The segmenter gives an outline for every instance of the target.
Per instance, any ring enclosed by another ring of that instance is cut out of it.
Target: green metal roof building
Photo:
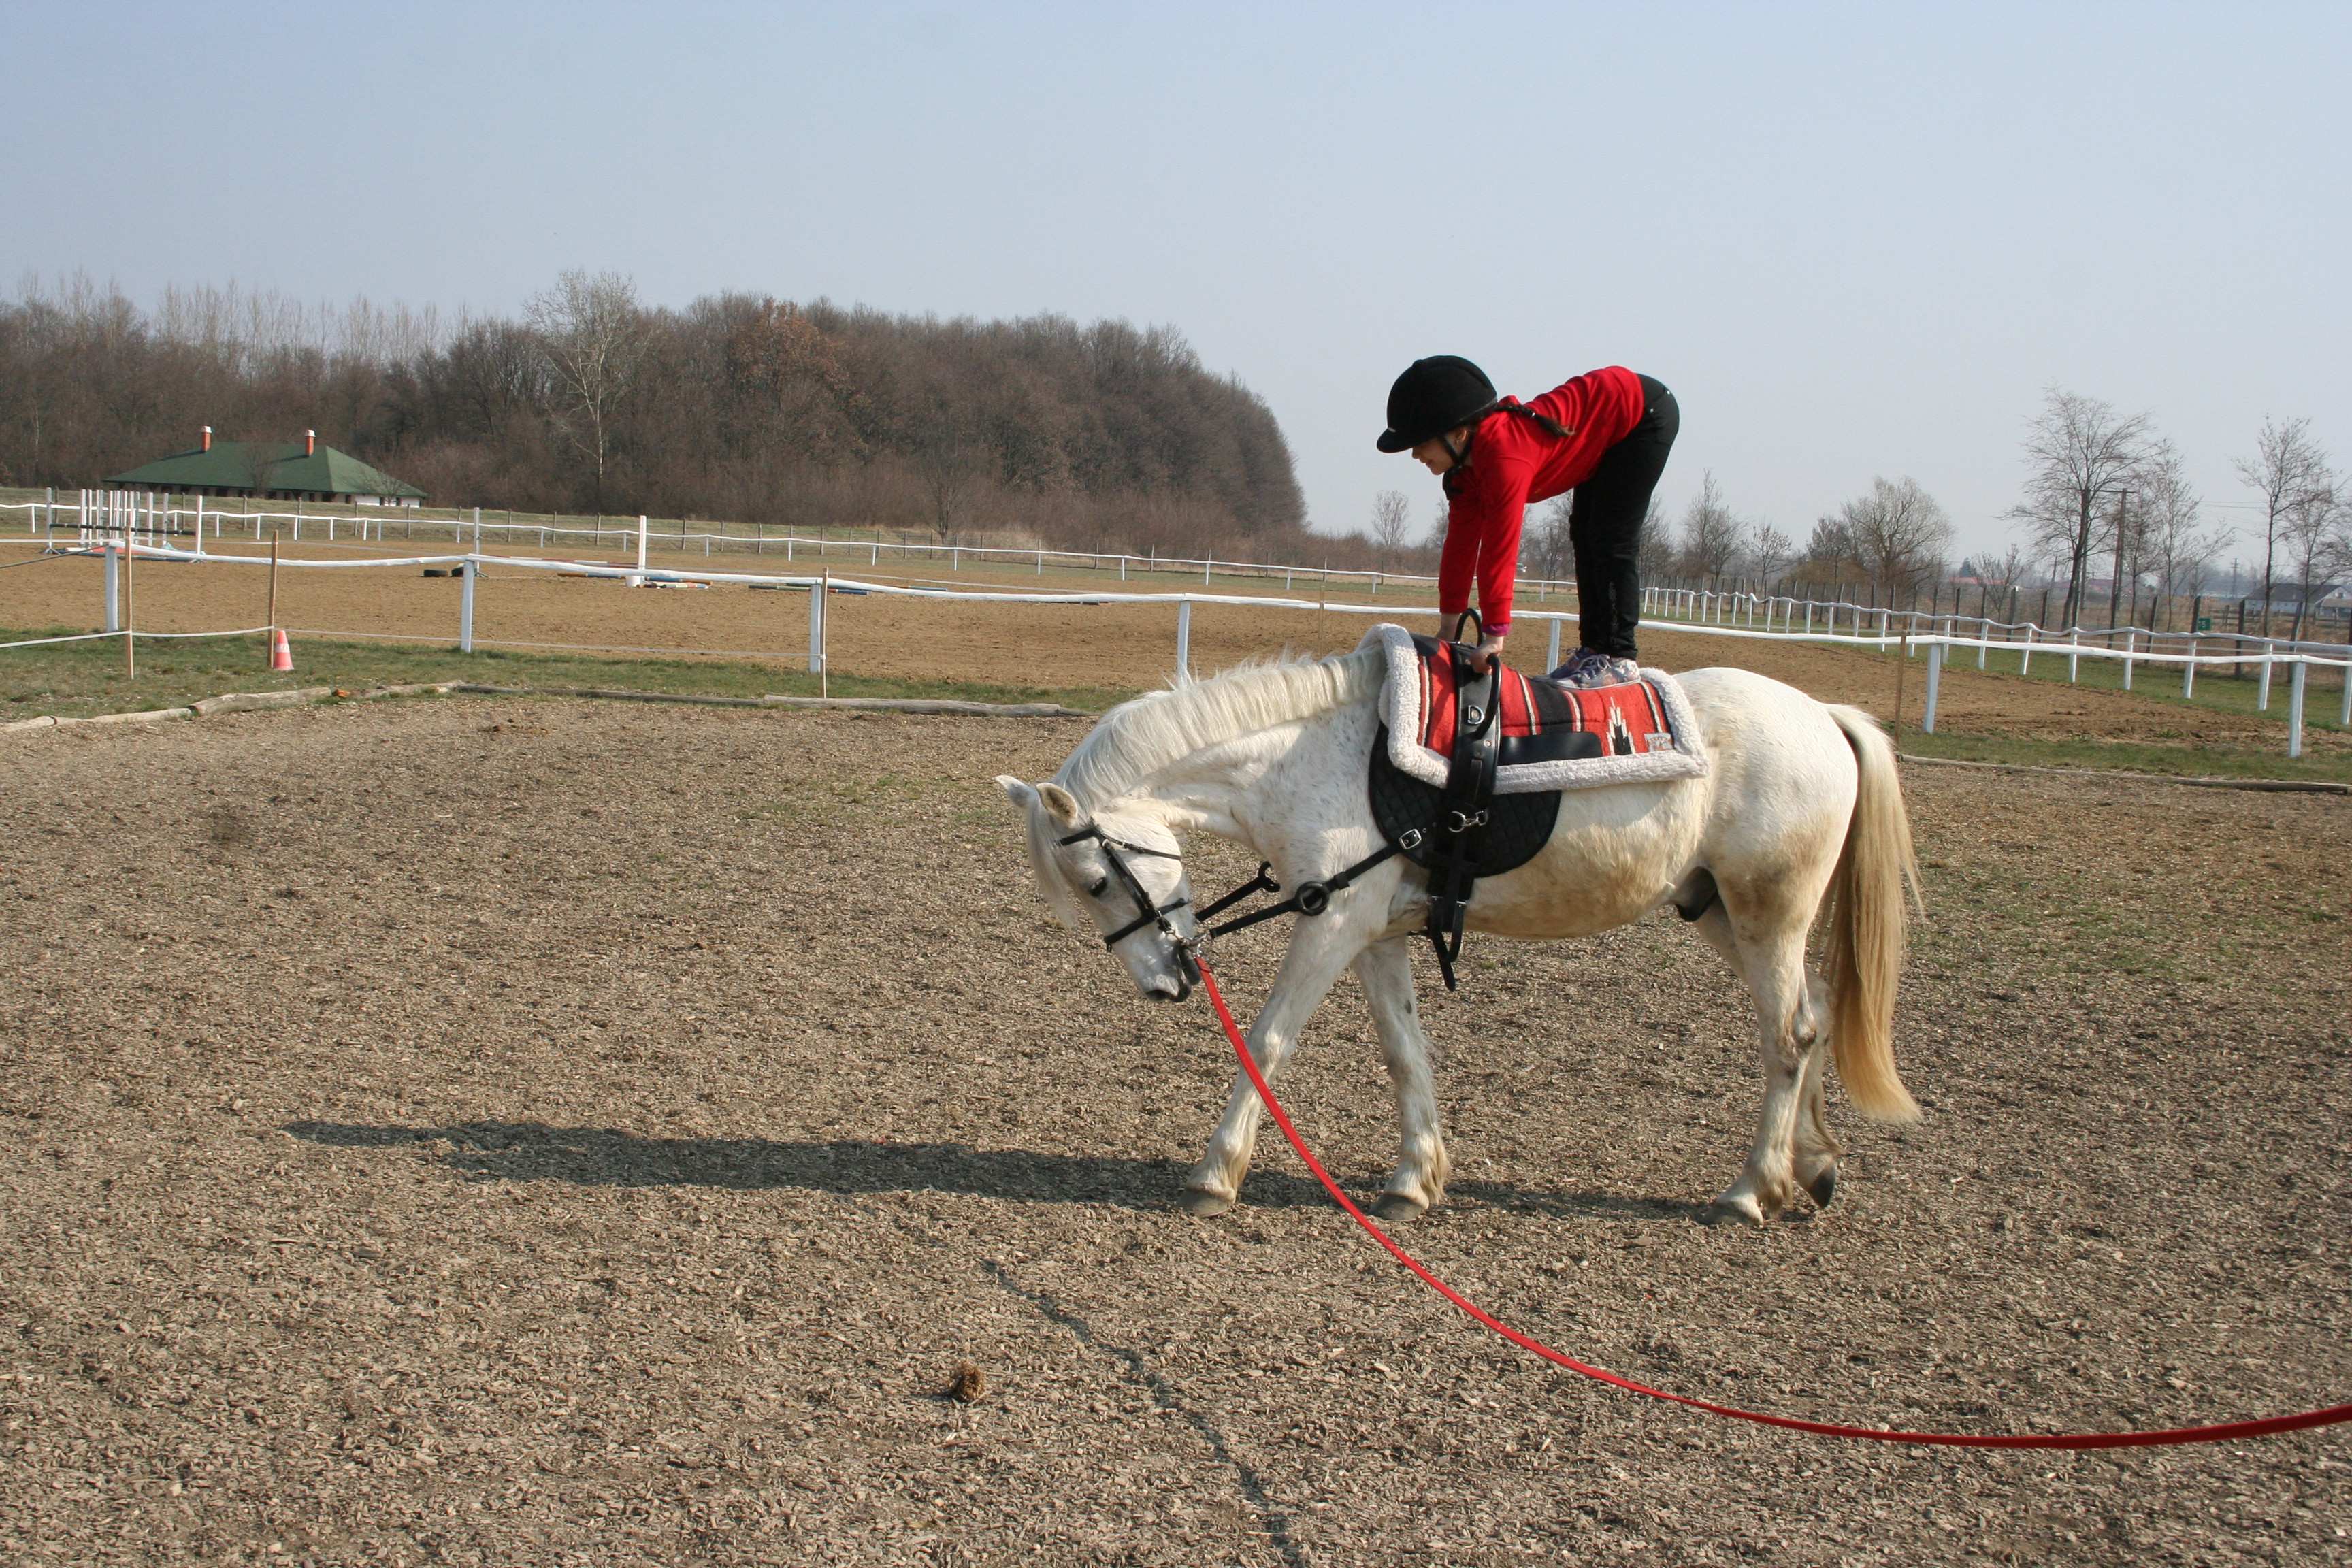
[[[207,426],[203,446],[109,477],[108,485],[194,494],[310,499],[372,505],[417,506],[426,493],[339,450],[317,445],[314,433],[296,442],[215,441]]]

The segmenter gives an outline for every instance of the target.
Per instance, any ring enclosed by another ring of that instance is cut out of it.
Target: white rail
[[[441,567],[462,568],[458,647],[471,653],[477,586],[483,566],[636,582],[698,582],[805,590],[811,595],[809,668],[814,674],[826,669],[826,593],[977,603],[1074,605],[1171,605],[1177,607],[1176,668],[1180,679],[1189,679],[1192,614],[1194,604],[1369,616],[1440,613],[1434,606],[1368,604],[1273,595],[950,588],[868,581],[829,574],[661,571],[468,552],[456,554],[331,559],[278,557],[276,566],[295,571]],[[1896,612],[1880,611],[1878,628],[1823,629],[1762,628],[1714,622],[1658,623],[1661,629],[1735,639],[1924,651],[1927,662],[1922,729],[1935,731],[1942,674],[1949,649],[1988,648],[1990,637],[1892,629]],[[2305,645],[2284,651],[2271,644],[2258,656],[2265,709],[2273,668],[2284,664],[2290,674],[2287,755],[2301,756],[2308,673],[2314,668],[2345,670],[2341,726],[2352,729],[2352,647],[2318,652]],[[2187,696],[2198,668],[2253,662],[2243,651],[2169,653],[2130,646],[2121,649],[2077,640],[2061,646],[2070,661],[2089,658],[2181,667]],[[223,565],[271,566],[271,557],[186,550],[117,540],[91,552],[108,557],[110,588],[117,556]],[[1550,623],[1553,662],[1557,662],[1560,624],[1574,618],[1573,612],[1522,608],[1517,617]],[[112,628],[109,632],[0,645],[0,648],[135,634]],[[115,627],[113,597],[109,593],[109,626]],[[178,637],[240,635],[201,633]]]
[[[1357,584],[1376,596],[1384,587],[1435,584],[1431,574],[1286,563],[1019,547],[740,531],[743,525],[701,531],[655,527],[648,518],[616,519],[610,526],[523,522],[482,518],[419,518],[409,509],[383,508],[381,516],[303,511],[255,511],[180,507],[148,492],[84,491],[84,500],[4,502],[0,510],[27,511],[27,534],[54,543],[60,530],[89,545],[130,529],[147,545],[167,537],[191,537],[199,554],[205,539],[249,535],[258,542],[264,524],[290,524],[290,542],[300,542],[305,524],[328,542],[386,542],[388,524],[398,523],[406,540],[419,528],[447,531],[453,542],[530,540],[542,549],[572,542],[601,548],[648,545],[684,553],[729,552],[766,554],[781,549],[789,563],[804,552],[821,559],[865,556],[877,567],[886,556],[946,562],[951,573],[961,573],[965,559],[1032,566],[1041,577],[1049,564],[1062,570],[1117,571],[1123,582],[1132,574],[1199,574],[1205,587],[1217,576],[1283,579],[1286,591],[1303,578],[1321,584]],[[1518,578],[1521,589],[1539,598],[1573,592],[1573,581]]]

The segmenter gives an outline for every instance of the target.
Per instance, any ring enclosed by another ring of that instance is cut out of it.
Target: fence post
[[[2267,711],[2270,702],[2274,644],[2265,638],[2259,676],[2258,711]]]
[[[47,487],[45,509],[43,513],[44,521],[42,531],[45,540],[45,544],[53,545],[54,541],[56,495],[55,486]]]
[[[636,569],[638,575],[630,580],[632,586],[643,584],[647,565],[649,539],[649,519],[642,513],[638,520],[636,543]]]
[[[2342,693],[2338,722],[2339,728],[2352,730],[2352,658],[2347,658],[2347,662],[2340,673],[2342,679]]]
[[[118,552],[110,540],[104,546],[104,630],[110,633],[119,632],[121,628]]]
[[[1042,577],[1043,566],[1043,557],[1044,553],[1041,549],[1036,555],[1036,574]]]
[[[1556,669],[1561,662],[1562,621],[1555,616],[1549,623],[1549,643],[1545,667],[1547,671]]]
[[[1213,563],[1213,557],[1204,559],[1203,567],[1203,581],[1204,586],[1209,585]]]
[[[2303,749],[2303,726],[2308,663],[2308,659],[2299,657],[2294,659],[2291,675],[2288,724],[2288,755],[2291,760],[2300,758]]]
[[[1922,726],[1923,733],[1935,733],[1941,673],[1946,650],[1944,643],[1937,641],[1928,647],[1926,689],[1924,702]]]
[[[2076,683],[2079,670],[2079,651],[2070,651],[2068,665],[2068,679],[2070,684]],[[2079,627],[2070,627],[2069,637],[2070,648],[2079,650],[2081,640]]]
[[[2190,639],[2189,658],[2184,665],[2182,697],[2184,700],[2193,700],[2196,668],[2196,658],[2199,653],[2198,640],[2192,632]]]
[[[477,579],[478,575],[479,551],[467,557],[462,568],[459,652],[470,654],[474,649],[474,630]]]
[[[1979,618],[1978,667],[1980,671],[1988,668],[1990,621],[1980,615]]]
[[[2025,628],[2025,636],[2021,655],[2021,676],[2030,675],[2030,667],[2035,635],[2039,628],[2035,623],[2028,623]]]
[[[2126,628],[2126,638],[2123,668],[2122,689],[2128,691],[2133,690],[2135,661],[2133,655],[2137,652],[2137,627]]]
[[[473,552],[477,554],[480,553],[482,540],[481,509],[477,506],[472,509],[473,536]]]
[[[808,670],[812,673],[825,674],[825,630],[824,623],[826,609],[824,579],[821,578],[810,584]]]
[[[1192,602],[1189,596],[1180,600],[1177,631],[1176,664],[1178,683],[1185,683],[1191,680],[1189,658]]]
[[[1128,581],[1128,574],[1129,559],[1123,552],[1119,557],[1119,580],[1123,583]]]

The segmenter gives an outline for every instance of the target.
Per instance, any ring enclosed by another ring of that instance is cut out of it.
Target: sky
[[[2147,413],[2180,447],[2217,523],[2244,524],[2251,495],[2231,469],[2268,417],[2306,416],[2338,459],[2352,459],[2352,224],[2344,164],[2352,142],[2352,5],[173,5],[0,8],[0,56],[16,63],[0,103],[0,281],[81,270],[148,303],[173,282],[509,313],[566,267],[625,273],[654,305],[731,289],[940,316],[1061,315],[1169,325],[1270,403],[1292,447],[1313,527],[1360,529],[1380,489],[1398,488],[1430,519],[1436,481],[1372,446],[1392,376],[1420,354],[1465,353],[1521,396],[1601,364],[1630,364],[1675,388],[1685,424],[1659,499],[1676,512],[1712,470],[1736,511],[1795,537],[1878,475],[1916,477],[1949,511],[1965,552],[2007,542],[2026,421],[2054,386]]]

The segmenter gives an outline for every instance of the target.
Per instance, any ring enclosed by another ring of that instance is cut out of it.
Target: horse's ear
[[[1045,782],[1037,786],[1036,794],[1050,816],[1063,827],[1076,827],[1084,820],[1084,813],[1075,798],[1066,788],[1051,782]]]
[[[1034,807],[1038,800],[1037,792],[1027,783],[1013,775],[996,775],[995,783],[1002,788],[1008,798],[1016,807],[1025,812]]]

